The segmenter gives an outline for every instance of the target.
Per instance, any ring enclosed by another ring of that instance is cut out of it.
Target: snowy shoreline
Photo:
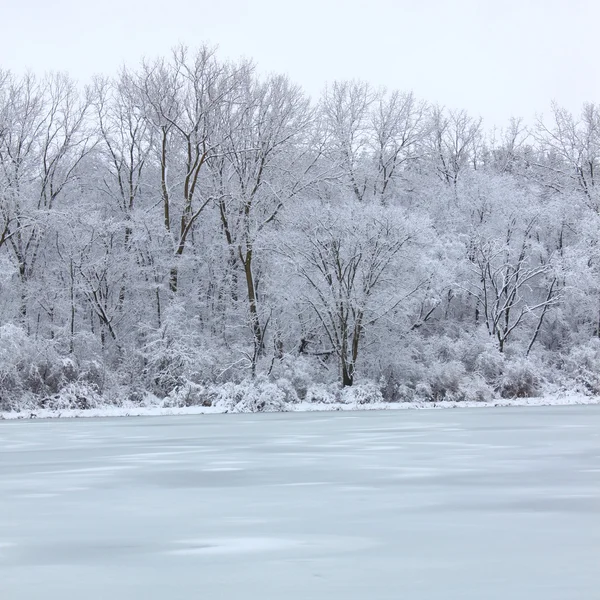
[[[600,396],[567,395],[563,396],[553,396],[513,399],[501,399],[490,401],[434,401],[351,403],[335,402],[331,403],[303,402],[289,404],[285,410],[277,411],[257,411],[261,412],[324,412],[382,410],[424,410],[466,408],[487,408],[598,405],[600,401]],[[224,406],[200,406],[178,407],[152,406],[108,406],[100,408],[55,410],[49,409],[39,409],[5,412],[0,412],[0,420],[51,419],[74,418],[95,418],[192,415],[241,413],[246,411],[236,411]]]

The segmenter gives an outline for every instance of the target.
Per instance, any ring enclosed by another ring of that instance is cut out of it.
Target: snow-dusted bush
[[[379,403],[384,401],[382,393],[379,387],[374,382],[362,382],[349,387],[343,388],[341,392],[341,401],[347,404],[360,404]]]
[[[562,360],[560,366],[560,371],[566,380],[565,384],[579,392],[594,395],[600,394],[600,339],[594,337],[586,344],[571,348],[569,352]]]
[[[429,401],[485,401],[491,399],[493,395],[493,390],[482,377],[475,373],[467,373],[463,364],[458,361],[450,361],[446,362],[435,362],[428,366],[421,382],[415,386],[414,398]]]
[[[210,389],[203,385],[200,385],[186,380],[184,384],[176,387],[162,400],[161,405],[164,407],[171,407],[182,408],[192,406],[211,406],[212,404]]]
[[[341,397],[341,388],[339,384],[333,384],[329,385],[323,384],[312,384],[314,385],[309,385],[306,392],[305,401],[309,403],[332,404],[340,401]]]
[[[450,360],[446,362],[438,362],[431,364],[428,370],[426,382],[429,386],[431,395],[429,399],[437,401],[440,400],[459,400],[464,399],[462,384],[466,376],[466,372],[463,364],[455,360]]]
[[[504,398],[519,398],[534,397],[540,393],[542,384],[542,379],[540,375],[540,366],[536,364],[531,360],[517,357],[511,360],[506,360],[503,371],[498,381],[497,388],[499,394]]]
[[[286,378],[281,377],[275,382],[279,390],[283,393],[286,404],[291,404],[298,403],[300,400],[297,390],[296,386]]]
[[[274,383],[262,378],[255,380],[246,380],[238,384],[231,382],[218,386],[213,387],[210,394],[212,405],[224,410],[225,412],[244,413],[285,411],[289,409],[285,392]]]
[[[152,392],[159,394],[168,395],[173,391],[185,385],[194,363],[193,357],[194,353],[193,349],[182,340],[166,338],[159,338],[148,343],[144,349],[145,359],[144,373],[147,384]]]
[[[493,386],[495,386],[501,377],[505,367],[505,356],[494,347],[485,347],[482,351],[475,359],[474,364],[474,371],[478,374],[488,383]]]
[[[485,379],[476,374],[474,374],[468,378],[466,382],[463,385],[464,400],[471,402],[487,402],[492,400],[495,395],[493,388],[485,381]]]
[[[63,410],[80,409],[84,410],[94,408],[101,406],[105,403],[104,399],[99,395],[97,389],[93,386],[85,383],[75,382],[67,385],[57,393],[45,398],[40,402],[40,406],[46,409],[59,411]]]
[[[309,389],[313,384],[323,382],[322,374],[315,360],[303,355],[297,356],[287,355],[282,359],[274,362],[271,375],[275,380],[284,379],[290,382],[299,400],[308,400],[307,396]]]
[[[470,333],[427,337],[411,336],[406,342],[407,346],[393,355],[395,362],[390,361],[382,373],[379,386],[385,400],[390,401],[483,401],[491,399],[494,395],[494,388],[501,373],[504,357],[498,352],[488,334],[480,330]]]
[[[270,412],[288,410],[290,404],[298,403],[298,397],[292,385],[288,380],[281,378],[274,382],[264,377],[260,377],[255,380],[245,380],[239,383],[229,382],[221,384],[203,385],[188,381],[172,390],[160,403],[161,407],[180,408],[195,406],[214,407],[229,412]]]
[[[0,404],[7,408],[18,400],[19,396],[26,391],[23,375],[30,369],[31,360],[35,358],[36,353],[26,333],[22,328],[9,323],[0,327]]]
[[[59,394],[70,385],[89,378],[89,383],[99,389],[93,380],[97,379],[93,364],[87,364],[84,372],[72,357],[62,357],[53,344],[46,340],[34,340],[21,328],[11,324],[0,327],[0,407],[8,409],[22,403],[23,397],[36,398],[40,399]]]
[[[23,330],[11,324],[6,324],[0,328],[0,409],[5,410],[11,409],[18,401],[20,396],[23,392],[19,375],[19,364],[22,359],[23,347],[27,340],[25,333]]]
[[[183,306],[176,304],[167,311],[164,324],[159,330],[148,333],[146,342],[138,356],[131,358],[130,381],[133,386],[139,378],[139,371],[142,370],[143,382],[147,390],[158,396],[168,396],[186,388],[190,383],[199,384],[215,383],[223,378],[230,369],[232,363],[231,354],[223,351],[220,343],[204,335],[197,320],[188,316]],[[136,361],[142,366],[136,370]]]

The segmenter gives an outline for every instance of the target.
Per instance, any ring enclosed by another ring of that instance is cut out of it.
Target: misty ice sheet
[[[600,588],[600,406],[402,412],[302,414],[224,415],[0,423],[0,598],[8,600],[126,600],[265,599],[592,600]]]

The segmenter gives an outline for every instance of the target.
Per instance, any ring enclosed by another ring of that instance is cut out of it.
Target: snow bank
[[[265,388],[236,402],[232,400],[232,395],[225,391],[213,406],[168,406],[164,400],[155,405],[104,406],[86,409],[35,409],[16,412],[0,412],[0,420],[64,418],[119,417],[214,414],[249,412],[274,412],[278,411],[307,412],[372,410],[409,410],[463,408],[523,407],[546,406],[591,405],[600,404],[600,396],[562,395],[514,399],[500,399],[486,402],[466,401],[437,401],[387,402],[379,400],[365,402],[364,391],[358,387],[342,391],[342,401],[337,401],[332,398],[320,401],[287,402],[278,394],[274,400],[265,397],[269,390]],[[233,389],[234,395],[241,389]]]

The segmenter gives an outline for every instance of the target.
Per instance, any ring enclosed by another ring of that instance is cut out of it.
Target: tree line
[[[314,101],[284,75],[260,76],[251,61],[226,62],[207,46],[194,51],[181,46],[168,57],[145,61],[112,77],[98,76],[84,89],[63,73],[41,77],[0,71],[0,406],[15,407],[25,398],[41,400],[78,381],[102,394],[167,396],[187,385],[221,384],[259,378],[288,382],[301,399],[313,383],[350,385],[371,380],[389,400],[534,394],[549,387],[599,391],[600,342],[599,209],[600,108],[590,102],[577,116],[554,104],[550,117],[529,126],[515,117],[502,130],[487,131],[479,118],[420,100],[411,92],[382,90],[360,81],[335,81]]]

